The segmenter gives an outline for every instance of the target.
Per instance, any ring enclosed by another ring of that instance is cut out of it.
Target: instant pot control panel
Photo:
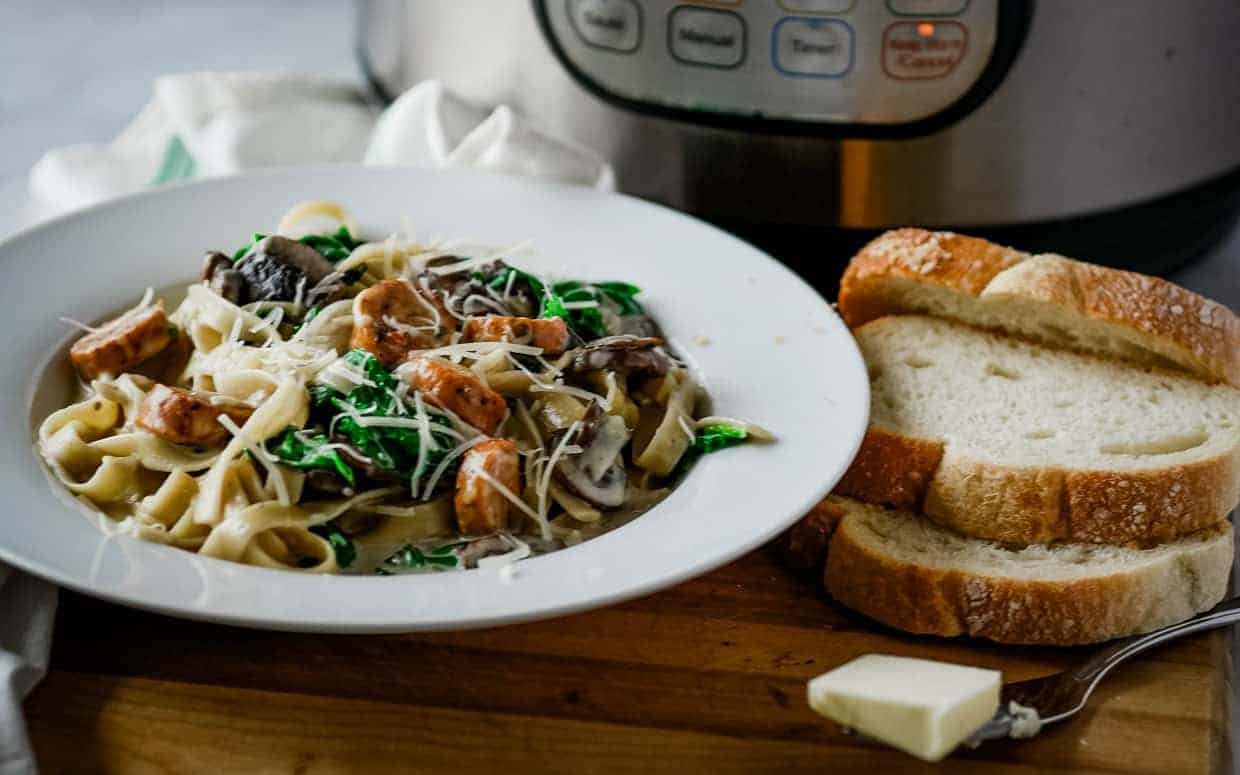
[[[599,96],[635,110],[704,123],[769,123],[811,129],[853,129],[911,126],[942,113],[982,87],[1002,42],[1015,53],[1027,22],[1027,3],[1010,0],[700,0],[692,3],[669,0],[534,0],[543,28],[559,58],[581,83]]]

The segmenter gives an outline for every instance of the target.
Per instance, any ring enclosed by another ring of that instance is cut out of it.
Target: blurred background
[[[87,142],[108,142],[117,135],[151,98],[152,80],[162,75],[205,69],[291,69],[363,82],[353,54],[353,4],[327,0],[244,2],[142,2],[118,0],[40,2],[31,0],[0,3],[0,157],[0,233],[9,233],[30,210],[25,194],[28,171],[48,148]]]
[[[645,14],[653,18],[668,8],[667,23],[736,43],[726,33],[744,14],[741,65],[716,66],[724,50],[673,49],[660,24],[637,24],[637,49],[621,53],[612,31],[584,29],[556,3],[539,25],[534,8],[553,5],[481,0],[330,2],[40,2],[21,0],[0,4],[0,233],[38,216],[27,195],[27,173],[49,148],[112,141],[151,100],[154,78],[197,71],[279,70],[335,78],[369,91],[357,53],[359,38],[367,44],[374,84],[391,97],[429,76],[442,80],[446,92],[488,109],[505,102],[554,136],[574,139],[614,165],[620,190],[679,207],[723,226],[781,258],[831,296],[843,263],[858,245],[885,227],[912,224],[965,229],[1006,243],[1169,276],[1235,306],[1240,300],[1240,232],[1234,227],[1240,208],[1240,100],[1215,60],[1240,34],[1240,16],[1231,0],[1204,0],[1195,14],[1180,14],[1153,0],[1094,7],[1065,0],[962,2],[955,0],[797,0],[798,18],[774,2],[738,5],[734,11],[648,0]],[[887,58],[903,33],[949,45],[963,29],[972,41],[944,73],[903,81]],[[843,75],[823,75],[835,60],[785,62],[772,34],[802,24],[804,34],[823,37],[823,50],[852,52]],[[632,0],[582,0],[564,7],[595,9],[621,24]],[[907,22],[903,8],[928,13],[929,22]],[[1126,49],[1111,51],[1098,40],[1129,39]],[[760,111],[737,119],[737,105]],[[615,99],[645,89],[649,98]],[[846,28],[850,38],[827,41]],[[905,112],[881,118],[893,105]],[[1149,110],[1155,92],[1163,107]]]

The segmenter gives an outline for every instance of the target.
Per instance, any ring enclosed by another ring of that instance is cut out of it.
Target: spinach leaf
[[[384,560],[376,570],[377,575],[393,575],[404,573],[463,568],[463,563],[458,552],[465,542],[458,542],[443,545],[424,550],[411,544],[405,546]]]
[[[332,234],[312,234],[301,237],[299,241],[314,248],[324,255],[331,263],[336,263],[348,257],[352,251],[363,243],[352,236],[347,227],[342,225]]]
[[[539,317],[549,317],[553,316],[545,313],[544,309],[547,299],[547,288],[540,278],[530,273],[510,267],[504,266],[495,273],[487,284],[494,290],[503,290],[507,288],[511,277],[515,286],[519,282],[527,286],[531,295],[540,305]],[[482,279],[482,272],[476,273],[478,279]]]
[[[337,564],[342,567],[349,567],[357,558],[357,549],[352,540],[342,532],[338,526],[331,522],[311,527],[310,531],[326,539],[335,553]]]
[[[697,431],[693,440],[685,451],[671,475],[674,478],[681,476],[702,456],[744,443],[750,436],[745,429],[723,424],[707,425]]]
[[[322,434],[314,434],[290,426],[267,442],[267,450],[287,465],[302,470],[320,469],[337,473],[351,486],[356,486],[355,472],[341,457],[338,450],[327,447],[329,440]]]
[[[413,411],[393,392],[399,382],[377,359],[364,350],[352,350],[344,356],[346,362],[357,368],[371,384],[357,385],[346,395],[329,386],[317,385],[311,388],[311,409],[316,421],[332,430],[333,437],[342,439],[382,470],[409,481],[415,473],[421,447],[421,437],[418,429],[363,424],[358,417],[413,417]],[[456,443],[446,431],[452,427],[446,415],[427,410],[434,447],[427,450],[422,475],[426,474],[439,464]]]
[[[505,265],[486,282],[494,291],[507,288],[511,277],[528,287],[530,292],[539,302],[538,316],[542,318],[560,317],[582,338],[588,341],[609,335],[602,313],[597,307],[586,306],[578,308],[568,308],[565,303],[581,302],[612,303],[621,315],[644,314],[644,310],[634,297],[640,293],[640,288],[629,283],[617,282],[607,282],[588,284],[577,281],[564,281],[548,285],[535,275]]]
[[[569,326],[575,330],[582,339],[591,340],[607,336],[608,332],[602,315],[597,307],[590,307],[569,309],[560,303],[561,315]],[[576,281],[566,281],[554,284],[553,293],[563,302],[599,302],[599,292],[588,286]]]
[[[599,305],[613,304],[621,316],[644,314],[644,309],[633,299],[641,291],[637,286],[620,282],[608,282],[585,284],[575,281],[567,281],[554,284],[552,292],[564,302],[593,302]],[[566,322],[584,339],[589,340],[609,335],[603,316],[598,307],[587,306],[570,309],[561,304]]]
[[[728,447],[739,445],[748,439],[748,432],[742,428],[721,424],[704,426],[696,434],[691,446],[703,454],[713,453]]]

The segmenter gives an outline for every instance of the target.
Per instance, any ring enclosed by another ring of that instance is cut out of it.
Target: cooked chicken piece
[[[157,384],[147,394],[141,403],[135,423],[139,427],[172,443],[200,447],[222,446],[231,434],[217,419],[222,415],[227,415],[239,426],[245,423],[254,410],[249,406],[219,396],[219,403],[213,403],[212,396],[204,393]]]
[[[463,325],[463,341],[499,341],[541,347],[546,355],[559,355],[567,349],[570,343],[570,336],[567,326],[561,318],[540,319],[492,315],[484,317],[468,319]]]
[[[83,379],[90,380],[104,373],[119,375],[159,353],[173,340],[175,332],[168,323],[161,301],[149,307],[130,311],[82,337],[70,349],[70,358]]]
[[[507,529],[508,515],[514,504],[487,477],[497,482],[515,495],[520,489],[520,469],[518,452],[515,443],[507,439],[495,439],[478,443],[464,454],[458,473],[454,504],[460,532],[467,535],[480,535]]]
[[[351,340],[351,347],[364,349],[375,355],[385,367],[391,368],[404,360],[411,351],[432,348],[446,343],[448,335],[456,329],[456,319],[444,309],[441,299],[429,297],[405,279],[389,279],[376,284],[358,294],[354,300],[354,327]]]
[[[162,351],[133,369],[133,373],[142,374],[157,382],[176,383],[183,372],[194,350],[193,340],[183,328],[170,325],[171,341]]]
[[[422,392],[427,400],[458,415],[464,421],[487,435],[493,435],[508,414],[508,408],[503,397],[485,384],[472,372],[459,366],[427,356],[418,356],[409,360],[402,370],[409,380],[412,388]]]

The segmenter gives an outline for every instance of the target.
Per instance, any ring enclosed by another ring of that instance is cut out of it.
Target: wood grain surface
[[[992,743],[934,766],[852,738],[808,709],[805,680],[863,653],[876,652],[958,661],[1003,670],[1006,680],[1022,680],[1062,669],[1083,658],[1087,650],[1015,648],[905,636],[850,614],[782,567],[768,547],[702,578],[637,601],[558,620],[471,632],[386,636],[342,636],[262,632],[177,620],[62,593],[51,672],[25,706],[37,753],[46,773],[118,772],[323,773],[380,771],[609,773],[613,772],[1126,773],[1224,773],[1230,766],[1228,637],[1216,632],[1194,637],[1155,652],[1107,679],[1080,720],[1052,727],[1032,741]]]

